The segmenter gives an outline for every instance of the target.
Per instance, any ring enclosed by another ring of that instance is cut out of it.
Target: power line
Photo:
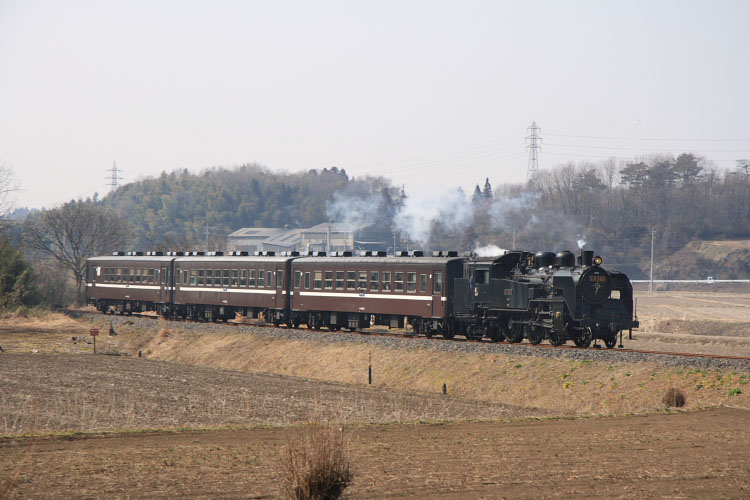
[[[610,136],[600,136],[578,135],[547,133],[547,135],[555,137],[583,138],[594,139],[628,140],[653,141],[663,141],[686,142],[750,142],[750,139],[707,139],[685,138],[657,138]]]

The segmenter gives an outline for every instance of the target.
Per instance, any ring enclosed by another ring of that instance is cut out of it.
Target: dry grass
[[[678,388],[673,387],[668,389],[663,398],[663,402],[665,406],[670,407],[683,407],[686,403],[686,399],[684,393]]]
[[[329,424],[312,423],[289,437],[281,459],[281,469],[283,473],[281,496],[288,499],[299,500],[337,500],[355,477],[348,456],[348,439],[342,428]]]
[[[372,353],[374,385],[395,390],[414,390],[441,394],[443,383],[447,384],[449,395],[522,407],[534,407],[565,414],[608,414],[657,411],[663,408],[661,398],[669,387],[680,386],[693,407],[721,404],[750,407],[750,391],[729,392],[750,382],[750,373],[727,370],[694,370],[651,363],[615,363],[488,354],[442,353],[428,348],[429,340],[415,340],[412,349],[391,349],[352,343],[333,343],[273,339],[229,331],[201,334],[177,332],[163,343],[146,345],[143,351],[160,358],[185,363],[244,371],[272,373],[353,384],[367,385],[368,355]]]

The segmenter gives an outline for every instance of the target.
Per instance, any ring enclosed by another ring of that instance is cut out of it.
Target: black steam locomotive
[[[633,315],[632,287],[626,275],[601,268],[601,258],[586,250],[578,258],[568,251],[557,253],[511,251],[497,258],[459,257],[456,252],[434,252],[431,257],[415,251],[387,257],[384,252],[367,252],[360,255],[342,251],[327,257],[323,251],[301,257],[297,252],[277,256],[268,251],[251,256],[244,252],[233,252],[229,255],[175,252],[121,253],[89,259],[87,270],[88,302],[104,313],[126,313],[155,311],[166,317],[206,321],[227,321],[239,314],[249,317],[264,317],[270,324],[334,329],[362,329],[374,324],[401,328],[408,322],[416,333],[451,338],[457,334],[476,340],[486,337],[494,341],[520,342],[525,338],[534,345],[546,339],[555,346],[570,340],[582,348],[601,338],[607,347],[614,347],[618,332],[639,326]]]
[[[578,347],[588,347],[594,339],[602,339],[608,348],[614,347],[619,333],[639,326],[633,314],[633,294],[630,282],[626,275],[600,267],[602,260],[591,251],[582,251],[578,257],[568,251],[531,253],[519,251],[513,251],[493,260],[471,259],[464,261],[464,277],[455,279],[453,310],[458,330],[468,338],[480,338],[486,336],[495,341],[505,339],[511,342],[520,342],[525,338],[534,345],[547,338],[552,345],[559,345],[571,339]]]

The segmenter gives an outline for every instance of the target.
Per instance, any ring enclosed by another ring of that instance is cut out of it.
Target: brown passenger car
[[[172,263],[176,257],[155,255],[127,255],[122,253],[110,256],[93,257],[88,259],[86,272],[87,294],[87,301],[101,311],[127,313],[147,311],[156,311],[160,313],[167,311],[171,302],[171,283]]]
[[[192,256],[177,258],[174,263],[175,270],[174,311],[176,316],[197,319],[225,320],[234,318],[237,313],[256,318],[262,313],[267,321],[277,324],[288,321],[289,297],[287,293],[289,285],[289,271],[292,257],[280,256]]]
[[[344,327],[355,329],[369,326],[373,318],[375,323],[392,327],[403,327],[405,318],[418,331],[427,333],[440,332],[446,328],[452,305],[450,301],[453,279],[462,275],[462,259],[451,257],[342,257],[306,257],[295,259],[292,263],[291,315],[294,326],[304,323],[316,328],[324,326],[333,329]]]

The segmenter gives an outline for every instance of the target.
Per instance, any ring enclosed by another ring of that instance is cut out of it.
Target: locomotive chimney
[[[582,249],[580,258],[581,260],[581,265],[585,267],[589,267],[592,266],[593,259],[594,255],[594,251],[583,251]]]

